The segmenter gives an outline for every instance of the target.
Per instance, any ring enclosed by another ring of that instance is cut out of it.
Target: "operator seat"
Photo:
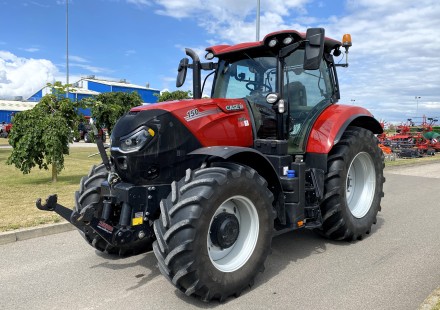
[[[307,98],[305,86],[300,82],[299,81],[295,81],[287,84],[284,88],[284,98],[287,99],[292,111],[295,107],[303,107],[307,106]]]

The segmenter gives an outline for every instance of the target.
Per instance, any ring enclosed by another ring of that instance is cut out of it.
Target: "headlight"
[[[150,128],[146,127],[142,127],[134,132],[121,138],[120,141],[120,146],[118,150],[124,153],[129,153],[134,152],[139,150],[149,142],[151,141],[155,134],[154,130]]]

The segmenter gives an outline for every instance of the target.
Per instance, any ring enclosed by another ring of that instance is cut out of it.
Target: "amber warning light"
[[[344,34],[343,37],[342,42],[342,46],[346,47],[347,48],[352,46],[352,44],[351,35],[349,34]]]

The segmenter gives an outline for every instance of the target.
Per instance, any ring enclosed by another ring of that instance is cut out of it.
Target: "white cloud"
[[[340,40],[344,33],[352,33],[353,45],[349,54],[349,69],[338,68],[342,97],[341,102],[350,104],[353,98],[357,105],[365,106],[378,118],[395,121],[422,114],[440,116],[440,64],[438,57],[440,50],[440,37],[435,34],[440,27],[440,2],[433,0],[406,0],[394,1],[372,0],[345,0],[346,13],[342,12],[337,16],[315,16],[312,9],[325,7],[326,2],[309,0],[261,1],[261,14],[260,39],[269,32],[286,29],[294,29],[303,31],[308,27],[325,27],[326,35]],[[222,1],[210,0],[185,1],[181,0],[154,0],[155,4],[159,6],[156,13],[179,19],[194,19],[209,35],[208,44],[228,44],[255,40],[255,24],[256,0],[226,0]],[[421,96],[418,108],[414,96]]]
[[[78,63],[72,63],[68,65],[71,67],[77,67],[93,73],[108,73],[112,72],[112,70],[106,68],[94,66],[86,64]]]
[[[150,4],[150,1],[146,0],[126,0],[127,3],[132,4],[139,6],[145,6]]]
[[[38,90],[48,82],[53,82],[59,74],[58,70],[54,64],[50,61],[45,59],[41,59],[23,58],[6,51],[0,51],[0,98],[7,98],[15,96],[22,96],[26,97],[31,95]]]
[[[129,56],[133,55],[137,53],[135,50],[126,50],[124,54],[125,56]]]
[[[82,57],[74,55],[69,55],[68,58],[69,56],[69,61],[71,61],[81,63],[86,63],[90,62],[86,59]]]
[[[38,48],[21,48],[21,50],[23,50],[27,52],[33,53],[41,50]]]
[[[340,70],[341,89],[344,102],[348,102],[352,98],[356,98],[356,104],[362,105],[373,111],[376,117],[391,121],[395,121],[422,115],[433,116],[440,115],[440,64],[437,59],[440,51],[440,38],[435,35],[435,30],[440,28],[440,2],[423,0],[415,2],[404,0],[396,2],[361,0],[347,3],[351,13],[335,22],[324,25],[332,36],[340,36],[341,31],[352,33],[353,43],[349,56],[350,67],[346,71]],[[421,96],[418,106],[414,96]]]

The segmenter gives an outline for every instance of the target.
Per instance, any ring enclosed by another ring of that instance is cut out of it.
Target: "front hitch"
[[[41,198],[38,198],[36,202],[36,206],[39,210],[48,211],[53,211],[60,215],[62,217],[73,224],[78,227],[78,226],[73,223],[72,223],[71,218],[74,212],[74,211],[61,205],[57,203],[57,196],[58,195],[54,194],[53,195],[49,195],[47,199],[45,204],[41,204]]]
[[[42,204],[41,198],[38,198],[36,202],[36,206],[39,210],[46,211],[52,211],[58,214],[66,220],[76,227],[81,229],[83,227],[90,224],[94,217],[95,209],[93,205],[90,205],[84,208],[79,212],[72,210],[57,203],[57,194],[52,194],[54,195],[49,195],[47,199],[45,204]]]
[[[36,202],[36,206],[39,210],[46,211],[52,211],[58,214],[73,225],[82,231],[87,226],[100,236],[109,244],[115,246],[119,246],[130,243],[139,239],[143,239],[148,230],[148,236],[150,239],[153,235],[152,231],[149,231],[146,223],[142,225],[138,225],[136,230],[134,230],[129,227],[130,221],[130,208],[126,203],[125,225],[119,225],[115,227],[108,223],[105,218],[98,218],[95,216],[96,210],[94,205],[88,205],[79,212],[72,210],[57,203],[57,194],[48,196],[44,205],[39,197]]]

